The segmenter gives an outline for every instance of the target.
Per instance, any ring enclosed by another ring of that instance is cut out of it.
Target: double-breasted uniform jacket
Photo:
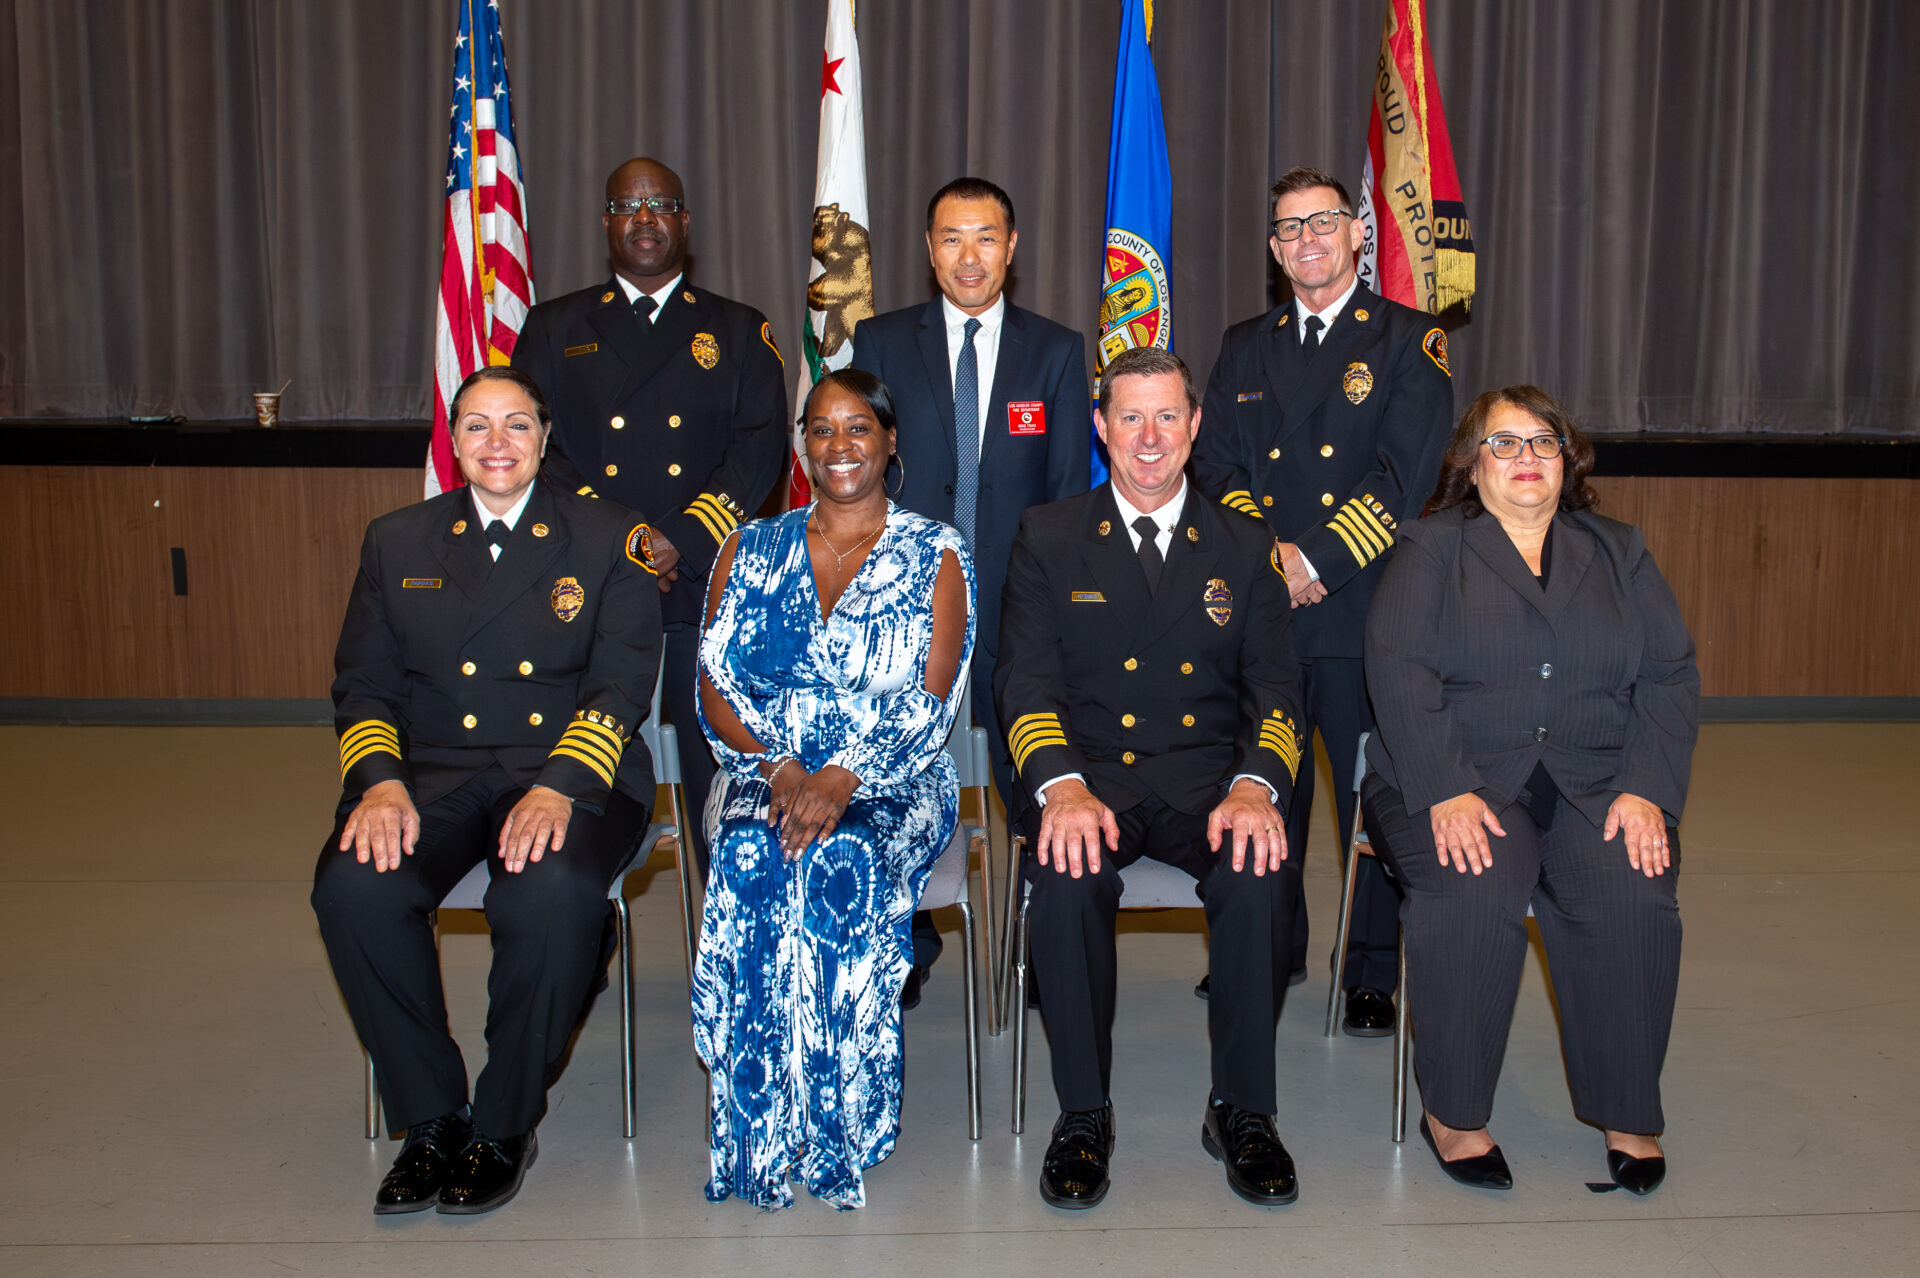
[[[1298,669],[1291,650],[1289,593],[1273,559],[1271,536],[1259,522],[1206,500],[1189,488],[1156,591],[1151,591],[1107,483],[1087,494],[1027,511],[1008,567],[995,695],[1018,772],[1021,810],[1048,781],[1078,771],[1101,802],[1124,811],[1151,794],[1180,811],[1203,814],[1219,803],[1225,782],[1240,774],[1257,775],[1274,788],[1285,812],[1300,762]]]
[[[986,410],[979,450],[974,559],[978,583],[976,669],[988,669],[997,657],[1000,602],[1008,558],[1021,513],[1030,507],[1086,492],[1090,481],[1091,402],[1087,390],[1083,336],[1009,302],[1005,307],[992,387],[983,389]],[[903,475],[895,502],[916,513],[952,525],[958,452],[944,309],[939,299],[869,318],[855,328],[851,365],[880,377],[893,397],[898,421],[897,444]],[[976,679],[976,697],[985,702],[985,679]]]
[[[672,542],[687,566],[663,602],[665,621],[698,623],[704,601],[704,581],[719,546],[742,520],[753,516],[779,476],[787,453],[785,367],[761,312],[682,281],[650,324],[636,319],[616,278],[534,306],[517,340],[511,362],[536,380],[552,409],[553,433],[544,471],[555,483],[575,492],[601,495],[639,512]]]
[[[1329,592],[1327,599],[1294,613],[1296,646],[1303,657],[1359,656],[1370,597],[1402,522],[1417,518],[1431,494],[1452,428],[1452,390],[1444,332],[1426,315],[1380,297],[1363,286],[1355,290],[1311,357],[1303,349],[1292,302],[1229,328],[1209,380],[1192,468],[1202,492],[1264,520],[1278,540],[1298,544]]]
[[[455,490],[375,519],[368,528],[336,654],[332,693],[340,744],[344,809],[375,783],[397,779],[408,785],[417,805],[432,802],[494,763],[519,785],[543,784],[596,811],[614,787],[650,809],[655,798],[652,760],[635,730],[648,714],[662,645],[657,580],[636,560],[635,518],[621,507],[569,494],[540,478],[496,564],[467,490]]]
[[[1693,646],[1677,604],[1636,528],[1589,512],[1560,512],[1553,518],[1551,555],[1544,592],[1498,522],[1487,513],[1469,520],[1458,505],[1408,525],[1378,590],[1367,629],[1365,662],[1379,729],[1367,745],[1369,765],[1399,791],[1413,814],[1460,794],[1479,791],[1496,809],[1512,801],[1541,762],[1564,797],[1598,827],[1617,793],[1629,792],[1656,804],[1677,824],[1684,803],[1698,721],[1699,679]]]

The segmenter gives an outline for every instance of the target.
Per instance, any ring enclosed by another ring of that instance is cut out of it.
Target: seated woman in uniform
[[[1364,661],[1378,729],[1370,740],[1362,806],[1372,839],[1406,892],[1402,912],[1424,1138],[1452,1179],[1484,1188],[1510,1188],[1511,1170],[1486,1129],[1528,942],[1524,918],[1531,904],[1546,946],[1576,1116],[1605,1130],[1608,1169],[1619,1186],[1644,1195],[1665,1177],[1659,1080],[1674,1012],[1682,931],[1675,895],[1679,824],[1697,731],[1699,684],[1693,646],[1677,605],[1637,529],[1593,514],[1593,446],[1549,394],[1519,385],[1479,396],[1454,433],[1427,516],[1405,527],[1370,610]]]
[[[801,417],[814,503],[744,527],[721,548],[712,576],[700,664],[703,721],[723,770],[707,803],[711,866],[693,993],[696,1047],[711,1071],[711,1176],[705,1194],[716,1202],[732,1194],[767,1210],[792,1205],[789,1177],[798,1177],[814,1195],[846,1210],[864,1204],[863,1170],[889,1155],[897,1137],[902,1066],[900,993],[911,964],[910,916],[957,819],[957,776],[944,748],[973,639],[971,559],[955,529],[891,505],[883,484],[896,439],[892,397],[872,374],[850,370],[828,374],[813,388]]]
[[[490,366],[465,379],[451,407],[453,450],[468,485],[379,518],[369,526],[336,654],[335,707],[344,787],[332,831],[319,857],[312,900],[336,978],[381,1086],[389,1128],[406,1129],[406,1142],[376,1195],[375,1212],[483,1213],[511,1199],[531,1163],[547,1085],[586,1001],[600,951],[610,882],[644,831],[655,788],[649,752],[633,735],[649,710],[661,644],[658,587],[639,557],[643,534],[630,511],[552,488],[538,478],[550,420],[539,389],[523,372]],[[462,1054],[449,1032],[430,913],[449,890],[482,860],[491,874],[485,902],[494,951],[486,1032],[488,1058],[470,1098]]]

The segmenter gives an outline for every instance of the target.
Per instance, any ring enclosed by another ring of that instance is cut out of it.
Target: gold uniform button
[[[529,715],[529,724],[533,726],[540,726],[543,722],[543,715],[538,712],[535,712]]]
[[[519,673],[524,676],[530,675],[533,671],[532,663],[528,661],[524,661],[519,664],[518,669]]]
[[[610,477],[616,476],[618,472],[618,466],[615,464],[608,464],[605,468],[605,474]]]
[[[669,475],[676,477],[680,475],[682,471],[682,466],[678,463],[673,463],[668,466],[667,470]]]
[[[1136,757],[1133,752],[1129,751],[1123,753],[1122,758],[1123,763],[1130,766],[1135,763]]]
[[[1323,506],[1331,506],[1334,502],[1334,496],[1330,493],[1323,493],[1321,500]]]
[[[1271,495],[1263,496],[1262,503],[1265,507],[1270,507],[1274,504],[1274,500]]]
[[[1193,665],[1190,663],[1182,663],[1180,668],[1182,674],[1189,675],[1193,673]]]
[[[618,415],[611,417],[610,424],[611,428],[615,430],[623,429],[626,424],[625,417]]]
[[[1135,726],[1136,720],[1134,715],[1130,714],[1124,714],[1121,718],[1122,727],[1130,728]]]
[[[1275,460],[1279,459],[1281,456],[1281,450],[1278,448],[1273,448],[1269,454],[1269,458]]]
[[[679,415],[675,414],[669,416],[668,421],[669,428],[679,428],[683,421]]]
[[[1137,669],[1138,665],[1137,659],[1129,657],[1124,663],[1124,668],[1128,671],[1133,671]]]
[[[1191,727],[1195,725],[1195,717],[1190,714],[1184,716],[1182,721],[1184,726]]]
[[[477,717],[470,713],[463,717],[462,722],[464,727],[471,730],[477,726]]]
[[[1333,446],[1329,444],[1323,444],[1320,449],[1320,454],[1323,458],[1332,456],[1334,451]]]
[[[477,667],[475,663],[471,661],[467,661],[460,667],[463,675],[471,676],[476,673]]]

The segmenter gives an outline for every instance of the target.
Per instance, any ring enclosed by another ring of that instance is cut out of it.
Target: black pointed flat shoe
[[[454,1112],[409,1127],[405,1144],[376,1192],[375,1214],[402,1214],[427,1210],[435,1205],[452,1163],[470,1140],[471,1125],[461,1112]]]
[[[1663,1183],[1667,1168],[1664,1156],[1636,1158],[1618,1150],[1608,1149],[1607,1160],[1610,1173],[1616,1185],[1638,1196],[1650,1194]]]
[[[1420,1133],[1444,1172],[1454,1181],[1470,1187],[1504,1191],[1512,1188],[1513,1181],[1510,1169],[1498,1145],[1484,1154],[1448,1160],[1441,1156],[1425,1113],[1418,1124]]]

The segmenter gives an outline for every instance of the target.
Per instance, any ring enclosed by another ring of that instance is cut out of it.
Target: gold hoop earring
[[[904,458],[896,453],[890,454],[890,461],[899,463],[900,478],[899,485],[889,490],[889,496],[898,496],[904,488],[905,470]]]

